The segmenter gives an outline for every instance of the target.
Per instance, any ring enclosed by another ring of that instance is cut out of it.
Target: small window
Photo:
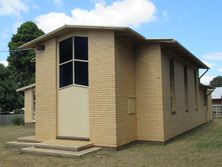
[[[32,89],[32,95],[33,99],[32,103],[33,101],[32,106],[33,104],[32,109],[32,117],[34,121],[36,116],[35,115],[36,106],[36,102],[35,89]]]
[[[35,89],[31,90],[33,91],[33,101],[35,101],[36,100]]]
[[[186,75],[188,75],[187,71],[187,67],[188,66],[184,65],[184,90],[185,104],[185,111],[188,112],[189,112],[189,108],[188,95],[188,76]]]
[[[62,65],[60,65],[60,74],[59,72],[60,80],[60,88],[71,84],[73,83],[73,64],[74,63],[70,62]]]
[[[81,85],[88,86],[88,64],[87,62],[75,61],[75,84]]]
[[[59,50],[60,60],[60,64],[73,59],[72,44],[72,38],[67,38],[69,39],[64,40],[59,43]]]
[[[207,106],[208,100],[207,91],[206,90],[204,91],[203,100],[204,106]]]
[[[75,59],[86,60],[88,60],[88,38],[86,37],[74,37],[74,41]]]
[[[195,96],[195,110],[198,111],[198,88],[197,75],[197,70],[194,70],[194,75],[193,73],[194,77],[194,82]]]
[[[128,114],[134,114],[136,111],[136,102],[135,97],[128,97]]]
[[[175,108],[175,76],[174,72],[175,74],[174,67],[174,60],[175,59],[171,58],[169,60],[169,65],[170,81],[170,95],[171,113],[174,114],[176,113]]]

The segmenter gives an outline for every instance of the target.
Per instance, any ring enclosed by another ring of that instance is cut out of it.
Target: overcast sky
[[[96,25],[123,26],[129,26],[143,35],[148,38],[173,38],[177,40],[181,43],[200,59],[208,65],[212,69],[203,78],[202,82],[206,84],[214,77],[222,74],[222,46],[221,42],[222,36],[222,24],[221,20],[222,16],[222,0],[186,0],[182,1],[174,0],[166,1],[168,0],[0,0],[0,62],[7,64],[6,60],[8,55],[8,48],[7,46],[12,34],[16,32],[18,26],[25,21],[33,21],[46,33],[65,24]]]

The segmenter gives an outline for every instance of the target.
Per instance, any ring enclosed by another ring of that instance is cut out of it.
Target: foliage
[[[210,83],[211,86],[214,87],[222,87],[222,76],[218,76],[214,78],[213,79]]]
[[[0,100],[0,111],[4,112],[8,112],[11,111],[16,108],[21,107],[19,106],[23,103],[22,102],[18,100],[21,99],[19,94],[16,91],[17,86],[16,83],[15,78],[11,71],[8,67],[6,67],[2,64],[0,64]]]
[[[17,29],[17,33],[13,35],[8,45],[10,52],[10,54],[8,58],[9,65],[8,67],[4,67],[4,65],[0,64],[0,79],[1,77],[0,84],[0,112],[8,112],[17,109],[21,108],[23,104],[23,95],[20,94],[16,92],[17,88],[25,86],[35,82],[35,69],[34,64],[31,63],[31,61],[35,56],[35,54],[33,50],[24,50],[22,51],[18,49],[18,47],[25,43],[30,41],[44,34],[44,32],[38,28],[36,24],[32,22],[25,22]]]
[[[20,108],[22,107],[12,110],[14,111],[14,114],[24,114],[24,108]]]
[[[34,64],[30,62],[35,56],[35,54],[33,50],[23,50],[25,51],[18,50],[18,47],[25,43],[26,43],[44,34],[44,32],[38,28],[36,24],[30,21],[24,23],[17,29],[17,33],[13,35],[12,39],[11,40],[8,45],[8,46],[10,50],[10,56],[8,57],[9,67],[12,71],[15,76],[16,81],[18,85],[18,87],[22,87],[30,84],[35,82],[35,69]]]
[[[13,125],[20,126],[20,125],[24,125],[24,118],[19,116],[16,116],[12,118],[12,121]]]

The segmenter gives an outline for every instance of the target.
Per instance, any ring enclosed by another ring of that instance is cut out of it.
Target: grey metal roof
[[[200,68],[209,69],[209,67],[200,60],[181,44],[177,41],[173,39],[147,39],[139,33],[128,27],[120,27],[100,26],[92,26],[74,25],[65,25],[51,32],[41,36],[27,43],[26,43],[19,47],[19,49],[27,49],[34,48],[39,44],[54,37],[70,32],[72,30],[90,30],[111,30],[117,32],[122,35],[130,36],[140,40],[144,42],[159,43],[176,52],[179,52],[180,56],[182,56],[186,59],[193,62],[196,65]]]
[[[199,59],[192,53],[187,49],[180,43],[177,40],[173,39],[146,39],[147,42],[156,43],[160,43],[167,48],[173,51],[174,52],[178,53],[179,56],[181,56],[186,59],[193,62],[200,68],[209,69],[209,67]]]
[[[93,26],[75,25],[65,25],[53,31],[43,35],[35,39],[20,46],[19,49],[21,49],[34,48],[37,44],[47,40],[53,37],[58,36],[67,32],[74,29],[79,30],[89,29],[92,30],[110,30],[124,33],[126,35],[131,35],[140,39],[144,39],[146,38],[137,32],[128,27],[119,27],[101,26]]]

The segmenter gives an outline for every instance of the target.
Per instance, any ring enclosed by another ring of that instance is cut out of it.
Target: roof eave
[[[128,32],[132,34],[140,39],[145,39],[145,37],[128,27],[118,27],[100,26],[93,26],[75,25],[65,25],[55,30],[41,36],[35,39],[20,46],[19,49],[34,49],[38,43],[40,43],[49,38],[51,38],[57,35],[58,35],[59,32],[61,32],[66,29],[84,29],[101,30],[110,30],[117,31]]]
[[[174,40],[177,45],[178,45],[183,49],[189,54],[199,63],[202,65],[203,69],[210,69],[207,65],[200,60],[192,53],[181,44],[178,42],[178,41]]]
[[[24,91],[28,89],[34,88],[35,87],[35,83],[33,84],[31,84],[20,88],[16,89],[16,92],[19,92]]]
[[[34,46],[38,41],[42,40],[47,37],[57,32],[62,30],[68,26],[66,25],[63,26],[55,30],[41,36],[33,40],[22,45],[17,48],[22,49],[29,49],[27,48],[31,49],[29,48],[34,48]]]
[[[181,48],[183,50],[195,60],[200,66],[200,68],[207,69],[209,69],[209,67],[205,64],[193,54],[181,44],[176,40],[174,39],[146,39],[146,41],[150,42],[154,42],[164,44],[170,43],[168,44],[174,44]]]
[[[212,87],[213,86],[201,84],[198,86],[208,89],[216,89]]]

